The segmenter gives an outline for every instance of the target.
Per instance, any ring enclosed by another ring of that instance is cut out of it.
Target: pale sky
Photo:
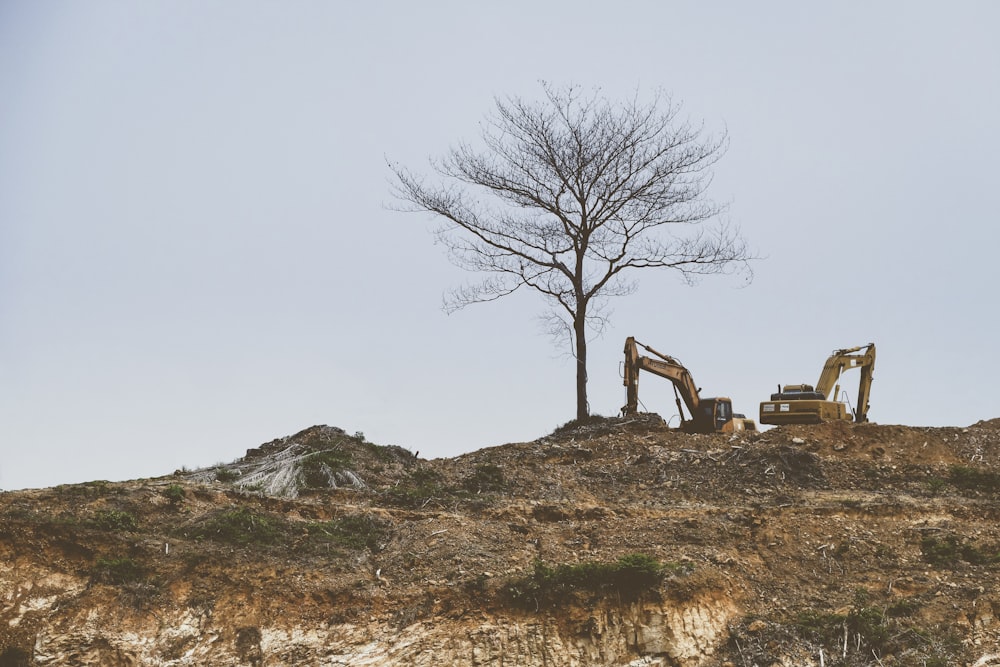
[[[881,424],[964,426],[1000,415],[996,342],[1000,189],[1000,2],[776,2],[272,2],[230,1],[56,2],[0,1],[0,490],[147,477],[234,460],[249,448],[321,423],[437,458],[542,436],[575,416],[573,363],[535,321],[545,304],[530,293],[444,315],[442,293],[468,279],[432,241],[433,218],[390,211],[388,158],[428,174],[427,161],[462,140],[474,141],[497,96],[541,97],[540,80],[600,87],[612,99],[662,87],[709,131],[727,130],[731,142],[710,190],[759,255],[752,284],[711,276],[692,289],[667,272],[638,272],[639,292],[614,302],[611,326],[590,344],[589,387],[592,412],[613,416],[625,401],[619,368],[627,335],[684,361],[707,396],[731,395],[736,410],[751,416],[779,383],[815,382],[830,350],[875,342],[878,352],[869,418]],[[668,418],[675,413],[670,383],[647,375],[639,382],[642,404]],[[843,380],[854,398],[857,374]]]

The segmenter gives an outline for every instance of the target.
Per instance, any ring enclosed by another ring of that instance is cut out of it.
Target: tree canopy
[[[711,135],[680,117],[680,107],[661,91],[644,103],[638,96],[617,104],[596,91],[587,92],[575,85],[560,87],[543,84],[544,97],[538,102],[515,97],[496,98],[494,110],[481,125],[481,146],[462,142],[429,164],[437,178],[433,182],[391,161],[393,191],[403,210],[429,212],[442,220],[435,234],[456,266],[481,274],[481,281],[451,290],[445,301],[448,312],[476,303],[495,300],[527,286],[544,296],[550,308],[546,315],[551,331],[568,335],[577,363],[577,419],[589,415],[586,388],[587,330],[603,329],[608,298],[631,294],[637,287],[634,269],[671,269],[689,284],[708,274],[749,271],[750,252],[738,228],[721,218],[725,208],[705,197],[715,163],[725,154],[727,135]]]

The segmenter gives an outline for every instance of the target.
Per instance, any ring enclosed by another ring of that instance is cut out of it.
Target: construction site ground
[[[402,629],[428,619],[459,626],[497,615],[528,617],[540,613],[575,628],[585,626],[597,607],[617,604],[606,592],[564,590],[557,614],[545,607],[553,601],[514,595],[540,564],[612,563],[638,553],[668,566],[662,583],[641,594],[678,600],[718,589],[739,608],[720,644],[699,664],[726,665],[814,664],[821,653],[825,665],[987,665],[1000,650],[1000,418],[954,428],[838,423],[779,427],[756,433],[692,435],[668,429],[655,414],[628,419],[604,418],[558,430],[533,442],[505,444],[447,459],[421,460],[402,447],[376,445],[324,425],[256,447],[229,464],[127,482],[98,482],[0,494],[0,560],[4,565],[0,603],[0,664],[37,664],[38,638],[55,624],[70,625],[93,608],[114,607],[121,623],[141,628],[169,609],[201,609],[227,621],[238,644],[240,629],[272,624],[376,623]],[[47,585],[57,603],[21,605],[16,581],[31,580],[35,597]],[[298,664],[293,656],[269,662],[245,656],[247,664]]]

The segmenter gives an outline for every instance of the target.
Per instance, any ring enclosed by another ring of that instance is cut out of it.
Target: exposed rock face
[[[4,614],[13,629],[26,622],[34,625],[33,665],[98,665],[112,667],[197,665],[207,667],[299,665],[350,665],[354,667],[437,667],[441,665],[472,665],[484,667],[534,667],[538,665],[573,665],[579,667],[641,664],[686,667],[701,665],[713,654],[739,610],[732,600],[712,594],[680,604],[635,604],[597,609],[584,620],[557,616],[491,616],[480,613],[473,619],[419,621],[402,629],[381,622],[304,625],[282,623],[258,626],[235,625],[213,613],[188,609],[152,614],[120,609],[114,602],[65,615],[52,612],[62,604],[71,605],[86,582],[62,580],[20,590],[17,612]],[[53,596],[52,583],[67,586]]]
[[[136,666],[274,667],[295,666],[666,667],[1000,665],[1000,419],[948,429],[840,424],[782,428],[730,437],[680,434],[653,420],[610,420],[529,442],[504,445],[445,460],[424,461],[397,447],[380,447],[335,428],[317,427],[256,447],[231,464],[149,480],[104,482],[0,494],[0,667]],[[638,568],[622,580],[623,563]]]

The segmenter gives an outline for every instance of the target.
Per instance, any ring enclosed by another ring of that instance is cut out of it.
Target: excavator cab
[[[734,414],[731,399],[724,397],[701,398],[696,411],[692,414],[692,419],[682,422],[682,429],[691,433],[733,432],[746,430],[753,431],[757,430],[755,422],[741,414]]]
[[[693,419],[690,423],[693,432],[711,432],[722,431],[724,427],[732,418],[732,406],[729,398],[703,398],[699,403],[697,412],[693,415]]]

